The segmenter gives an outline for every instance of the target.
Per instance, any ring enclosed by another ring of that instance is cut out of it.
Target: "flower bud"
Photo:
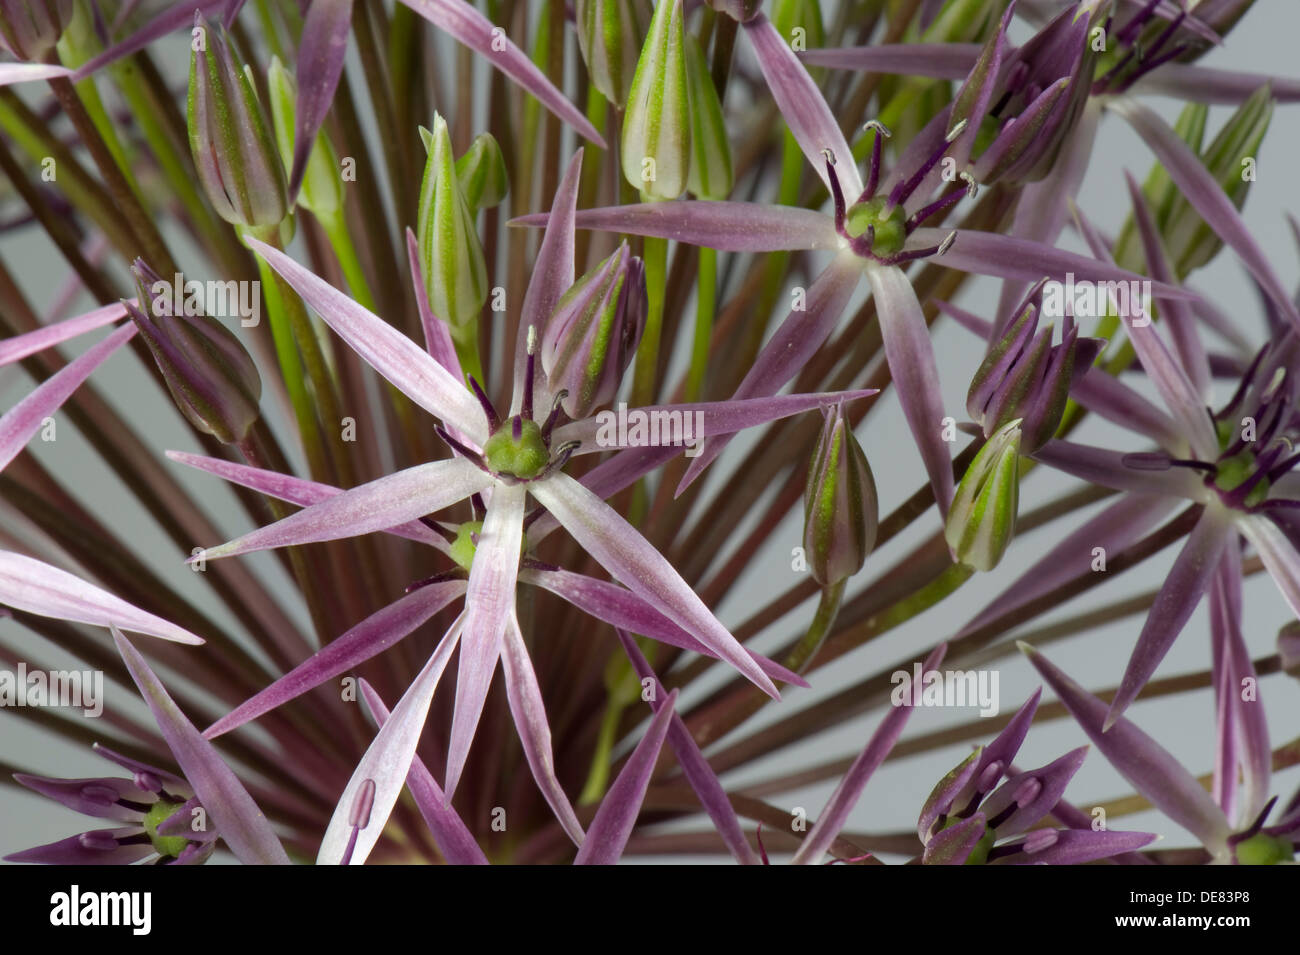
[[[612,401],[639,343],[647,311],[647,296],[643,262],[630,254],[626,241],[611,255],[581,278],[562,296],[544,329],[541,358],[552,392],[568,391],[562,403],[568,417],[576,420],[590,415],[595,408]]]
[[[1012,420],[1020,420],[1024,453],[1031,454],[1053,437],[1061,423],[1072,383],[1089,369],[1104,344],[1102,339],[1079,338],[1077,326],[1068,318],[1061,344],[1052,345],[1053,326],[1037,331],[1045,283],[1039,282],[1022,305],[1019,317],[992,345],[984,361],[972,380],[967,399],[967,410],[973,420],[981,425],[984,435],[988,437]]]
[[[688,188],[695,196],[705,199],[725,199],[730,192],[733,182],[732,158],[721,104],[702,50],[694,36],[686,35],[689,98],[691,121],[691,156],[688,179]]]
[[[485,132],[476,137],[468,149],[455,163],[456,174],[467,203],[472,211],[494,207],[504,199],[509,185],[505,161],[499,145],[491,134]]]
[[[592,83],[610,103],[622,110],[626,104],[641,48],[651,17],[650,0],[576,0],[576,16],[579,46]]]
[[[200,14],[196,14],[187,105],[189,142],[200,182],[220,217],[236,225],[265,228],[282,222],[289,210],[284,167],[247,68],[243,67],[224,29],[214,33]]]
[[[54,48],[73,15],[73,0],[0,0],[0,45],[17,59],[30,62],[42,62]]]
[[[682,0],[662,0],[657,6],[639,58],[629,93],[622,133],[622,170],[627,181],[650,199],[676,199],[687,186],[691,156],[690,110]]]
[[[1019,419],[1003,426],[990,437],[974,458],[960,482],[948,516],[945,536],[954,560],[980,571],[989,571],[998,564],[1013,535],[1018,507],[1018,466],[1021,436]]]
[[[477,318],[487,297],[488,289],[485,259],[473,216],[456,172],[447,123],[436,113],[432,132],[421,129],[428,156],[419,200],[418,235],[420,254],[427,281],[429,303],[434,314],[450,323],[454,328],[462,328]]]
[[[296,203],[319,216],[328,216],[341,209],[344,199],[342,181],[336,154],[327,137],[319,133],[310,153]],[[294,152],[296,101],[297,92],[294,78],[283,66],[277,57],[273,57],[268,70],[268,88],[274,130],[278,148],[284,168],[292,167]]]
[[[228,444],[242,440],[258,417],[261,383],[255,364],[239,340],[217,320],[181,302],[184,283],[179,273],[173,283],[163,279],[138,258],[131,269],[136,283],[138,305],[127,304],[128,311],[149,348],[179,409],[196,428]]]
[[[805,492],[804,550],[814,578],[825,588],[838,584],[859,571],[874,546],[878,523],[878,499],[873,476],[864,453],[845,418],[839,405],[825,411],[825,423],[811,462]]]

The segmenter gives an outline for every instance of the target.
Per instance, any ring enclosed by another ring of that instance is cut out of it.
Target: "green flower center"
[[[1294,860],[1294,849],[1289,841],[1261,832],[1239,843],[1236,848],[1237,862],[1244,865],[1274,865]]]
[[[493,473],[523,480],[528,480],[538,477],[550,463],[550,452],[539,425],[530,419],[515,418],[504,423],[488,440],[483,449],[483,456]],[[515,436],[515,423],[519,422],[519,435]]]
[[[158,827],[180,809],[183,804],[159,800],[151,806],[144,816],[143,825],[154,848],[161,856],[178,857],[189,842],[184,836],[163,836],[158,833]]]
[[[1221,459],[1216,466],[1215,486],[1223,491],[1230,492],[1239,487],[1255,473],[1255,455],[1248,450],[1244,450],[1233,456]],[[1266,499],[1269,491],[1269,483],[1266,478],[1260,480],[1250,491],[1244,501],[1245,507],[1253,507]]]
[[[856,238],[867,232],[868,228],[873,228],[872,252],[882,256],[892,256],[902,251],[907,237],[906,216],[901,204],[887,211],[888,200],[885,195],[854,204],[848,211],[844,227],[851,238]]]
[[[471,536],[481,532],[482,526],[482,521],[471,521],[458,526],[456,540],[450,545],[449,554],[456,564],[468,572],[470,568],[477,548]]]

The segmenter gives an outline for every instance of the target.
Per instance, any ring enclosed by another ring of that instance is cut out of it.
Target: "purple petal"
[[[414,232],[408,227],[406,234],[409,267],[412,275],[416,300],[428,353],[457,380],[465,380],[452,339],[449,326],[445,320],[433,314],[429,302],[427,288],[420,262],[418,239]]]
[[[129,865],[156,854],[156,850],[147,841],[143,844],[114,845],[110,840],[142,835],[144,831],[141,826],[102,830],[75,835],[59,841],[8,855],[3,858],[8,862],[71,866],[104,865]]]
[[[1204,510],[1155,598],[1112,704],[1104,728],[1109,728],[1136,698],[1174,642],[1204,594],[1230,536],[1231,526],[1221,507],[1211,506]]]
[[[829,189],[824,151],[830,150],[843,191],[849,196],[857,196],[864,187],[852,152],[818,87],[787,43],[763,13],[743,24],[773,98],[799,146]]]
[[[730,252],[758,252],[811,249],[839,249],[843,243],[835,230],[833,219],[819,212],[794,207],[730,201],[675,200],[669,201],[597,208],[576,212],[575,228],[663,238]],[[524,215],[509,222],[513,226],[546,227],[550,213]]]
[[[344,66],[353,7],[353,0],[313,0],[306,13],[299,43],[295,74],[298,91],[295,115],[294,152],[289,182],[289,196],[296,196],[306,169],[306,164],[322,124],[328,112]]]
[[[797,414],[877,394],[875,389],[864,390],[668,405],[606,411],[557,429],[552,442],[556,447],[573,440],[581,442],[576,454],[597,453],[612,449],[637,446],[624,438],[620,443],[616,422],[623,411],[650,423],[653,431],[681,439],[681,445],[689,445],[705,437],[731,434]],[[612,428],[614,441],[600,435]],[[672,415],[680,426],[671,428]]]
[[[758,865],[759,861],[750,846],[723,786],[679,715],[674,710],[666,738],[685,776],[726,846],[739,863],[746,865]],[[655,714],[665,707],[666,692],[633,638],[626,631],[619,629],[618,637],[640,679],[651,681],[655,692],[650,704]]]
[[[488,865],[488,860],[455,810],[447,806],[443,791],[418,755],[413,758],[406,780],[406,784],[440,851],[448,863],[454,865]],[[389,719],[390,713],[378,694],[368,682],[362,679],[359,685],[366,702],[380,727]]]
[[[611,625],[670,645],[715,658],[718,654],[674,623],[637,595],[615,584],[562,570],[520,569],[519,581],[542,587],[560,596],[586,613]],[[808,687],[807,682],[799,675],[761,655],[746,649],[748,654],[772,680]]]
[[[1169,62],[1144,75],[1132,88],[1132,93],[1167,95],[1182,100],[1209,104],[1240,105],[1263,86],[1269,85],[1272,98],[1277,102],[1288,103],[1300,102],[1300,81],[1287,78],[1253,73],[1223,70],[1192,64]]]
[[[1025,738],[1035,716],[1041,697],[1041,687],[1038,687],[993,741],[982,749],[968,780],[952,797],[951,806],[958,812],[966,810],[974,800],[983,796],[1007,773]]]
[[[269,823],[250,795],[210,742],[205,739],[176,705],[142,656],[120,633],[114,630],[115,643],[134,681],[152,713],[165,742],[228,847],[244,864],[289,865],[289,860]]]
[[[926,77],[959,81],[966,79],[978,61],[983,45],[974,43],[961,43],[907,44],[903,43],[852,47],[811,49],[801,54],[799,59],[805,64],[829,68]]]
[[[980,805],[981,812],[994,820],[1013,806],[1017,807],[996,826],[997,838],[1013,837],[1027,831],[1051,812],[1062,797],[1069,782],[1081,766],[1089,748],[1084,746],[1071,751],[1043,768],[1009,778]]]
[[[1255,548],[1263,564],[1294,613],[1300,616],[1300,554],[1284,533],[1271,520],[1259,515],[1245,515],[1237,519],[1236,526]]]
[[[1107,858],[1144,847],[1157,839],[1153,833],[1067,829],[1063,830],[1038,830],[1053,832],[1052,842],[1040,847],[1034,844],[1032,834],[1018,844],[1026,847],[1021,852],[991,860],[991,864],[1079,865]],[[1016,846],[1012,843],[999,849]]]
[[[271,265],[320,316],[337,333],[372,367],[412,400],[449,425],[481,442],[487,438],[482,410],[470,392],[441,365],[406,336],[278,250],[250,237],[247,243]]]
[[[945,518],[954,493],[954,483],[951,456],[948,443],[942,438],[944,413],[936,362],[927,324],[919,302],[909,281],[901,270],[895,267],[869,269],[867,274],[877,301],[877,313],[887,361],[904,414],[927,471],[941,518]]]
[[[138,788],[133,781],[110,777],[75,779],[54,779],[16,772],[12,777],[20,784],[79,813],[93,817],[131,823],[140,823],[143,819],[143,811],[137,808],[119,805],[118,799],[141,804],[151,804],[155,798],[154,794]]]
[[[1162,316],[1171,333],[1181,366],[1190,383],[1198,405],[1203,409],[1210,395],[1210,370],[1204,347],[1199,337],[1193,315],[1188,303],[1166,299],[1161,306]],[[1137,225],[1141,236],[1148,271],[1155,280],[1168,283],[1177,283],[1177,277],[1168,260],[1164,244],[1144,194],[1131,176],[1126,171],[1126,179]],[[1146,360],[1142,359],[1144,368],[1150,373]],[[1207,420],[1202,413],[1201,422]]]
[[[865,747],[845,774],[792,861],[800,865],[818,864],[843,827],[871,776],[892,750],[904,728],[913,708],[911,699],[904,699],[903,704],[894,706],[881,722]],[[923,663],[922,675],[937,668],[946,653],[947,644],[940,644]]]
[[[88,377],[96,369],[135,334],[137,326],[129,323],[119,328],[47,379],[0,418],[0,471],[9,464],[41,428],[44,419],[52,415]]]
[[[95,754],[129,771],[134,775],[145,775],[154,777],[172,794],[184,794],[191,795],[193,791],[188,782],[162,769],[129,758],[99,743],[95,743],[91,745]]]
[[[450,628],[424,667],[409,686],[389,718],[385,720],[358,765],[340,798],[318,851],[317,864],[363,864],[382,834],[410,771],[435,690],[461,634],[464,614]],[[368,816],[353,826],[354,812],[358,799],[371,784],[374,788]]]
[[[219,459],[177,451],[166,451],[166,456],[172,460],[214,475],[232,483],[255,490],[263,494],[304,507],[319,503],[343,493],[341,489],[322,483]],[[434,532],[417,520],[384,529],[389,533],[433,546],[445,552],[449,547],[444,537]]]
[[[634,827],[653,771],[673,716],[677,693],[675,689],[657,710],[645,733],[603,799],[592,822],[587,835],[575,859],[576,865],[612,865],[618,862]]]
[[[0,86],[6,86],[26,82],[70,75],[72,71],[64,67],[53,64],[0,62]]]
[[[853,256],[845,255],[836,258],[809,287],[803,310],[792,310],[763,348],[733,395],[732,400],[773,396],[808,362],[830,335],[857,286],[863,270],[862,261]],[[676,490],[679,496],[725,448],[730,438],[724,437],[706,442],[703,450],[692,460]]]
[[[1107,105],[1126,119],[1145,140],[1182,194],[1224,242],[1232,248],[1294,328],[1300,329],[1300,313],[1285,290],[1234,204],[1188,145],[1156,114],[1145,105],[1127,97],[1117,97]]]
[[[207,827],[196,831],[194,827],[195,818],[193,810],[202,808],[201,801],[195,795],[173,811],[171,815],[156,827],[158,834],[164,836],[183,837],[189,841],[207,843],[215,843],[221,834],[214,827]]]
[[[605,150],[608,145],[583,114],[558,90],[538,67],[506,35],[504,29],[497,27],[464,0],[400,0],[404,4],[461,43],[479,53],[488,63],[506,74],[543,104],[546,108],[588,140]]]
[[[955,823],[935,834],[926,844],[922,856],[922,863],[928,865],[965,865],[972,851],[985,835],[987,828],[987,819],[983,814],[977,812],[968,818]]]
[[[199,645],[205,643],[202,638],[164,619],[139,609],[115,596],[65,571],[29,557],[8,551],[0,551],[0,604],[43,616],[102,627],[118,627],[122,629],[184,644]]]
[[[453,797],[480,719],[508,625],[514,614],[515,592],[522,539],[522,527],[526,498],[525,486],[498,484],[494,489],[480,533],[470,573],[446,776],[445,789],[448,802]]]
[[[103,306],[86,313],[31,332],[22,334],[0,341],[0,366],[12,363],[89,331],[114,322],[126,315],[125,306],[120,302]]]
[[[1165,815],[1194,834],[1215,855],[1227,854],[1228,821],[1204,788],[1172,755],[1125,717],[1121,717],[1107,730],[1103,731],[1109,706],[1086,691],[1053,665],[1035,649],[1022,642],[1018,644],[1086,734],[1121,775]]]
[[[702,642],[773,698],[780,698],[775,686],[736,640],[715,617],[663,556],[617,512],[580,483],[560,471],[529,486],[539,502],[548,509],[582,547],[616,578]]]
[[[1200,477],[1186,468],[1172,467],[1166,470],[1138,470],[1124,465],[1123,460],[1127,455],[1121,452],[1053,438],[1031,456],[1035,459],[1088,482],[1123,491],[1130,491],[1136,494],[1180,497],[1199,502],[1203,499],[1205,489]]]
[[[494,478],[464,458],[419,465],[359,486],[327,498],[296,513],[220,546],[207,549],[195,559],[216,559],[267,549],[345,538],[389,529],[443,509],[493,485]]]
[[[286,674],[218,720],[203,732],[207,739],[216,738],[280,706],[331,679],[354,668],[394,645],[427,622],[465,592],[466,584],[460,580],[451,580],[421,587],[381,609],[354,626]]]
[[[169,7],[126,39],[112,45],[85,63],[72,74],[73,83],[77,83],[97,72],[106,66],[139,51],[156,40],[179,29],[188,29],[193,25],[196,11],[200,11],[206,16],[211,16],[211,11],[225,8],[230,0],[188,0]]]
[[[1070,396],[1088,410],[1107,420],[1150,437],[1171,453],[1177,453],[1186,445],[1181,431],[1172,418],[1149,401],[1145,396],[1102,369],[1098,369],[1091,373],[1083,375],[1071,383]]]
[[[1071,272],[1076,282],[1151,281],[1145,277],[1089,257],[1054,248],[1045,244],[1009,235],[962,229],[948,250],[934,261],[947,267],[971,273],[1019,281],[1032,284],[1046,277],[1063,282]],[[906,247],[909,251],[933,247],[942,243],[950,232],[941,229],[918,228],[908,238]],[[1169,298],[1194,299],[1196,293],[1152,280],[1151,285],[1153,294]]]
[[[512,614],[506,628],[501,658],[509,705],[532,775],[544,797],[567,834],[580,847],[584,845],[584,833],[571,804],[556,776],[551,733],[540,688],[525,644],[516,619]]]
[[[579,149],[572,159],[557,189],[523,302],[518,336],[515,352],[512,414],[517,414],[522,405],[530,328],[535,328],[536,341],[540,342],[547,322],[560,299],[575,281],[574,244],[575,218],[583,152]],[[535,395],[534,406],[544,408],[550,405],[552,399],[547,395]],[[535,362],[535,369],[540,369],[540,362]]]

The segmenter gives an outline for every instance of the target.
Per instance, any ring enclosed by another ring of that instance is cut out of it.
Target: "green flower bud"
[[[688,179],[688,189],[700,199],[724,199],[729,195],[733,182],[732,158],[721,104],[702,50],[694,36],[686,35],[689,98],[691,119],[691,157]]]
[[[329,216],[341,209],[344,199],[342,179],[336,154],[327,136],[322,133],[318,135],[310,153],[296,203],[319,216]],[[268,86],[272,118],[277,143],[284,168],[290,168],[293,162],[296,106],[296,84],[292,75],[283,66],[277,57],[273,57],[268,70]]]
[[[263,227],[279,224],[289,212],[286,177],[283,164],[248,71],[241,63],[225,30],[213,31],[198,13],[193,41],[187,107],[189,140],[198,176],[211,203],[222,218],[236,225]]]
[[[485,132],[476,137],[465,154],[455,161],[455,169],[462,191],[471,210],[475,211],[496,206],[503,200],[508,190],[509,185],[505,161],[499,145],[491,134]]]
[[[420,195],[418,215],[418,236],[421,261],[426,275],[430,307],[435,315],[447,321],[455,328],[462,328],[477,318],[489,294],[485,258],[472,213],[457,176],[446,121],[436,113],[432,132],[421,128],[428,156]]]
[[[641,48],[651,17],[651,7],[648,0],[576,0],[576,16],[579,46],[592,83],[606,99],[620,109],[626,105]]]
[[[629,96],[622,132],[622,168],[626,180],[649,199],[676,199],[687,186],[691,156],[690,110],[682,0],[661,0],[657,7],[638,61]]]
[[[1018,506],[1018,475],[1021,432],[1019,419],[1003,426],[991,436],[972,461],[959,485],[947,519],[946,539],[955,560],[977,570],[988,571],[996,567],[1013,536]]]
[[[128,305],[128,311],[154,357],[178,408],[197,429],[229,444],[241,441],[260,414],[261,381],[255,364],[239,340],[216,319],[186,307],[175,308],[175,299],[184,298],[176,286],[184,283],[179,274],[171,281],[164,280],[138,258],[132,270],[136,285],[138,305]]]
[[[550,454],[540,426],[534,420],[515,416],[504,423],[490,436],[483,449],[483,456],[493,473],[523,480],[528,480],[539,477],[550,462]]]
[[[630,254],[625,240],[615,252],[582,277],[562,296],[544,329],[540,359],[553,392],[566,391],[562,406],[572,420],[587,417],[595,408],[613,400],[626,369],[634,357],[644,325],[647,309],[647,295],[643,262]]]
[[[0,0],[0,45],[17,59],[30,62],[42,62],[54,48],[73,14],[73,0]]]
[[[825,411],[825,423],[810,465],[805,494],[804,550],[814,578],[824,587],[836,585],[859,571],[874,546],[878,524],[878,499],[873,476],[864,453],[845,418],[840,406]]]

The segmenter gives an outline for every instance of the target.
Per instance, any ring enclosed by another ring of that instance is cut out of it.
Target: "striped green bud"
[[[454,164],[462,191],[471,210],[475,212],[498,205],[505,197],[509,185],[505,162],[500,146],[491,134],[485,132],[476,137],[468,149]]]
[[[250,227],[265,227],[279,224],[289,212],[285,170],[269,124],[258,99],[249,71],[241,64],[227,33],[222,29],[212,29],[198,13],[193,38],[187,108],[188,137],[199,180],[218,214],[230,223]]]
[[[639,55],[651,17],[650,0],[577,0],[575,8],[579,46],[592,83],[606,99],[620,109],[626,105]]]
[[[825,411],[825,423],[811,461],[805,492],[804,551],[815,580],[824,587],[836,585],[859,571],[874,546],[878,524],[878,498],[873,476],[864,453],[839,405]]]
[[[73,16],[73,0],[0,0],[0,45],[17,59],[32,62],[42,62],[55,47],[63,31]]]
[[[630,255],[626,240],[614,253],[584,275],[562,296],[545,327],[540,357],[552,391],[568,391],[562,405],[569,417],[575,420],[589,416],[595,408],[612,401],[640,340],[648,305],[644,269],[641,259]]]
[[[626,180],[649,199],[675,199],[686,189],[691,159],[690,104],[688,90],[686,49],[682,0],[662,0],[657,6],[639,58],[629,94],[622,132],[622,168]]]
[[[1018,507],[1020,420],[1015,420],[1003,426],[991,436],[972,461],[958,487],[946,524],[946,541],[955,560],[980,571],[989,571],[998,564],[1013,535]]]
[[[688,179],[688,188],[695,196],[705,199],[724,199],[730,194],[733,183],[732,157],[721,104],[702,50],[694,35],[686,35],[688,87],[691,119],[691,156]]]
[[[317,136],[309,156],[301,187],[296,202],[318,216],[329,216],[341,209],[344,199],[342,179],[336,154],[327,136],[322,133]],[[277,57],[273,57],[268,70],[268,87],[272,118],[278,150],[285,168],[291,168],[293,162],[297,90],[294,78]]]
[[[426,276],[430,309],[456,328],[462,328],[477,318],[487,297],[488,287],[485,259],[472,212],[457,176],[447,123],[436,113],[432,131],[420,128],[428,156],[420,194],[417,231],[421,261]]]

